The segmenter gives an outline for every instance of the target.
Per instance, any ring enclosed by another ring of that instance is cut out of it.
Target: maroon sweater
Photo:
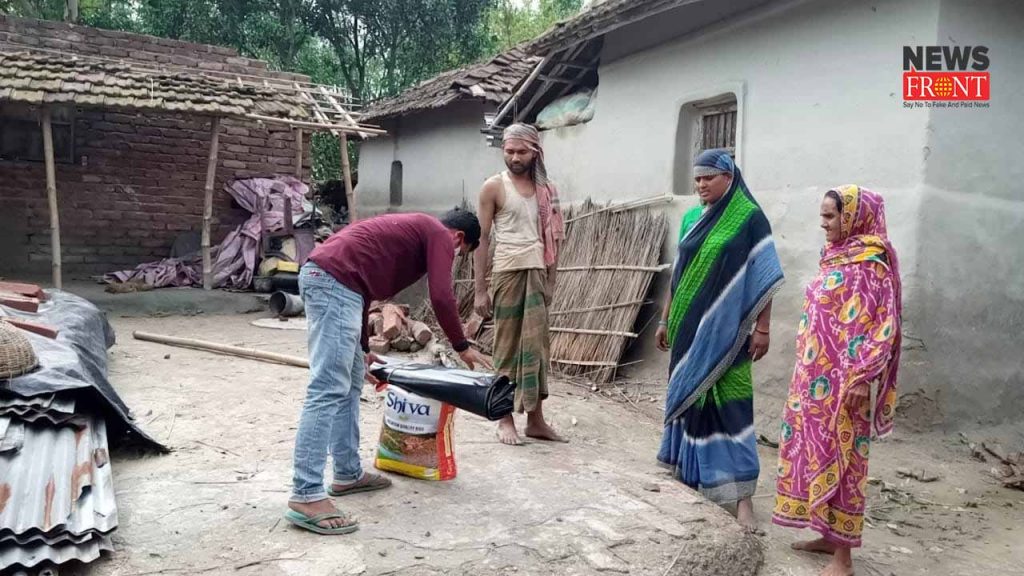
[[[362,350],[368,351],[368,309],[372,301],[389,299],[414,283],[426,273],[431,303],[439,322],[457,353],[470,347],[463,333],[456,299],[453,291],[452,272],[455,249],[450,231],[436,218],[427,214],[407,213],[381,216],[359,221],[346,227],[315,248],[309,258],[346,287],[362,295],[364,301],[362,338]]]

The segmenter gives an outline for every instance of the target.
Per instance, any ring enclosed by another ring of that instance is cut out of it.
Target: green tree
[[[485,54],[487,44],[483,29],[483,16],[491,0],[311,0],[308,13],[310,28],[334,50],[344,84],[353,95],[364,101],[394,94],[411,85],[442,70],[474,61]]]
[[[580,11],[583,0],[537,0],[537,4],[517,2],[512,0],[493,0],[493,6],[487,11],[486,28],[490,34],[491,49],[495,52],[500,52],[538,36],[557,22],[571,17]]]

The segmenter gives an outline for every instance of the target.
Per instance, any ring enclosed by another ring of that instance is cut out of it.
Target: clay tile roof
[[[309,119],[309,110],[300,94],[268,87],[237,83],[184,72],[170,74],[147,71],[129,65],[91,61],[65,56],[43,55],[24,52],[0,52],[0,100],[33,104],[56,103],[72,103],[132,109],[192,112],[228,116],[255,114],[297,120]]]
[[[593,38],[625,25],[684,4],[699,2],[705,0],[605,0],[567,20],[557,23],[547,31],[525,45],[524,49],[527,54],[546,54]]]
[[[442,73],[411,88],[392,98],[381,100],[364,109],[361,120],[366,121],[409,114],[413,112],[439,108],[459,99],[473,99],[498,104],[510,97],[515,86],[527,76],[540,59],[529,56],[518,48],[514,48],[487,61]]]

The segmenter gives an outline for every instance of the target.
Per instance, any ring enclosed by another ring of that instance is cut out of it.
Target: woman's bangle
[[[663,320],[659,320],[658,325],[659,326],[663,327],[667,327],[667,321]]]
[[[768,335],[770,334],[769,331],[764,331],[757,327],[755,327],[755,332],[762,333],[760,334]]]

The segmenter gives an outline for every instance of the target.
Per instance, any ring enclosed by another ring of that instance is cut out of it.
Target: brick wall
[[[66,271],[73,274],[111,271],[166,257],[175,238],[183,232],[201,230],[203,196],[210,137],[210,118],[193,115],[167,115],[81,108],[75,112],[75,164],[57,164],[57,184],[62,240],[62,258]],[[241,57],[231,49],[43,21],[16,19],[0,15],[0,50],[18,49],[22,45],[93,55],[220,70],[238,74],[268,74],[265,63]],[[30,274],[44,273],[50,266],[49,219],[43,163],[0,161],[0,274]],[[226,119],[221,125],[217,180],[214,192],[214,244],[248,216],[223,190],[223,184],[237,177],[295,174],[295,132],[286,126],[258,124]],[[0,114],[26,116],[33,111],[0,103]],[[308,175],[309,134],[304,134],[304,180]],[[304,81],[308,78],[288,73],[273,73],[278,77]]]

